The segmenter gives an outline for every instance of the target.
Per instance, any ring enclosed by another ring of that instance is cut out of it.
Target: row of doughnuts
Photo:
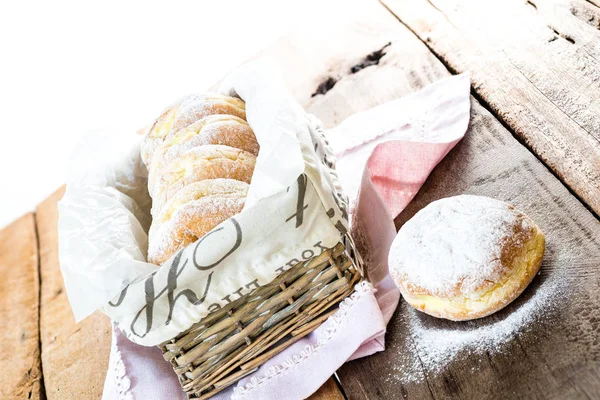
[[[148,189],[152,199],[152,223],[149,234],[148,261],[160,265],[166,261],[178,251],[205,234],[219,224],[242,210],[254,168],[259,149],[255,136],[246,120],[245,103],[237,98],[210,93],[206,94],[194,94],[183,98],[165,110],[145,134],[141,147],[141,158],[149,170]]]

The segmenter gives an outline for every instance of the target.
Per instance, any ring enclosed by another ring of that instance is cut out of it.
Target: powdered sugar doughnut
[[[144,163],[149,166],[151,162],[153,154],[157,147],[160,146],[169,135],[187,127],[200,119],[209,115],[224,114],[236,116],[245,120],[246,116],[245,109],[245,103],[239,99],[214,93],[207,93],[205,94],[192,94],[181,99],[165,110],[146,133],[141,146],[141,156]]]
[[[154,187],[156,178],[161,175],[168,166],[181,155],[193,148],[203,145],[224,145],[247,151],[256,156],[259,150],[259,145],[252,130],[246,121],[238,117],[227,115],[210,115],[199,120],[187,127],[167,137],[163,143],[155,150],[149,170],[149,187]]]
[[[433,202],[419,212],[401,228],[392,244],[389,256],[390,273],[406,301],[417,309],[433,316],[453,320],[467,320],[484,317],[501,309],[518,297],[539,271],[545,248],[545,237],[532,220],[509,204],[486,197],[463,195],[443,199]]]
[[[249,186],[247,183],[231,179],[211,179],[189,184],[172,197],[164,206],[161,211],[153,220],[149,235],[148,261],[159,265],[163,263],[179,250],[203,236],[222,222],[242,211]]]
[[[191,149],[181,155],[170,164],[156,181],[155,185],[149,188],[153,200],[152,215],[156,216],[161,210],[163,205],[174,195],[188,184],[208,179],[222,178],[239,180],[250,184],[255,165],[256,157],[252,154],[246,151],[223,145],[203,145]]]

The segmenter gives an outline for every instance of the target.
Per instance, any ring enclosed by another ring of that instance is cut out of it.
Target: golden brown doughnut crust
[[[543,258],[545,246],[545,236],[531,219],[510,205],[496,200],[477,196],[457,196],[432,203],[403,226],[392,246],[389,261],[391,275],[406,301],[415,308],[436,317],[459,321],[484,317],[501,309],[518,297],[539,271]],[[468,236],[489,237],[487,241]]]
[[[149,171],[149,192],[153,200],[152,211],[153,219],[149,234],[148,260],[160,266],[181,249],[203,236],[219,224],[242,211],[259,149],[255,136],[245,119],[245,103],[239,99],[218,94],[209,93],[190,95],[180,100],[166,110],[146,132],[141,147],[141,156]]]
[[[157,147],[160,146],[169,135],[187,127],[200,119],[209,115],[222,114],[236,116],[242,119],[246,120],[245,103],[241,100],[233,97],[212,93],[205,94],[193,94],[183,98],[178,101],[162,113],[147,132],[141,146],[141,153],[142,159],[147,166],[150,166],[153,154]]]
[[[188,184],[208,179],[224,178],[238,180],[243,182],[250,183],[254,169],[256,159],[254,155],[243,150],[221,145],[203,145],[191,149],[177,158],[166,168],[164,173],[158,178],[151,193],[153,199],[152,216],[156,215],[165,203]]]
[[[258,155],[259,146],[254,134],[248,123],[241,118],[229,115],[212,115],[203,118],[171,135],[155,150],[149,172],[149,187],[154,187],[156,178],[164,173],[166,167],[188,150],[203,145],[224,145],[239,149],[244,150],[254,155]]]
[[[187,185],[169,200],[164,206],[159,214],[154,218],[150,229],[149,240],[148,261],[159,265],[165,262],[178,251],[207,233],[222,222],[242,211],[248,188],[248,183],[230,179],[209,179]]]

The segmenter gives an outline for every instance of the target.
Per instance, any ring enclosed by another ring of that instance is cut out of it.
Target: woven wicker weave
[[[277,277],[270,283],[260,287],[212,313],[172,340],[160,346],[166,360],[170,361],[189,399],[206,399],[253,372],[266,361],[315,329],[338,309],[339,302],[351,293],[355,285],[361,280],[362,262],[350,237],[346,235],[338,245],[309,260],[297,264]]]

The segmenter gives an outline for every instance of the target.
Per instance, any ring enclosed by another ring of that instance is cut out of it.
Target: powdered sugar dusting
[[[153,160],[149,170],[149,187],[154,187],[156,179],[177,159],[182,155],[196,147],[204,145],[223,145],[246,151],[256,156],[258,155],[259,147],[253,132],[248,124],[236,117],[220,115],[211,115],[200,120],[166,140],[154,153]]]
[[[491,198],[469,195],[462,195],[439,200],[432,203],[420,211],[402,227],[392,245],[389,257],[391,275],[398,284],[413,293],[424,293],[446,298],[457,296],[476,299],[479,291],[487,286],[493,286],[511,272],[510,268],[501,263],[501,252],[503,242],[514,235],[514,226],[520,226],[523,231],[531,231],[532,224],[526,221],[526,217],[507,204]]]
[[[246,192],[227,195],[206,196],[186,203],[180,206],[169,219],[152,231],[149,240],[148,258],[152,262],[160,265],[179,250],[203,236],[219,224],[242,211],[245,202]]]
[[[177,101],[160,116],[146,134],[141,150],[142,158],[149,170],[148,190],[153,200],[151,212],[154,218],[149,233],[148,261],[160,265],[179,250],[203,236],[219,224],[242,211],[247,193],[247,188],[252,176],[259,147],[253,132],[245,119],[245,103],[242,99],[211,93],[189,95]]]
[[[395,357],[386,357],[388,365],[382,366],[387,373],[383,381],[392,385],[424,381],[445,371],[463,359],[473,371],[484,367],[489,368],[490,357],[504,353],[510,354],[515,341],[533,337],[555,325],[555,319],[567,300],[570,276],[565,269],[554,269],[546,272],[542,266],[541,271],[524,293],[505,309],[486,318],[463,322],[454,322],[432,317],[414,309],[402,300],[390,331],[394,331],[388,351],[395,352]],[[443,199],[434,207],[429,206],[420,211],[420,220],[415,217],[404,225],[401,231],[406,229],[404,240],[412,243],[409,257],[424,257],[450,269],[432,277],[422,273],[413,271],[420,284],[432,289],[445,290],[444,283],[431,282],[441,277],[448,280],[467,275],[470,268],[457,262],[493,261],[500,257],[488,247],[496,249],[504,236],[512,233],[511,226],[517,226],[524,231],[532,230],[536,225],[528,218],[503,202],[476,196],[456,196],[454,200]],[[432,234],[426,237],[416,233],[417,227],[408,225],[414,220]],[[447,259],[435,258],[442,252]],[[431,253],[423,253],[419,247],[428,249]],[[441,252],[437,252],[440,246],[446,246]],[[471,214],[476,216],[473,220],[469,220]],[[462,251],[467,255],[460,259]],[[459,367],[466,368],[463,361]],[[468,226],[468,231],[461,233]],[[448,251],[453,246],[454,252]]]
[[[243,119],[246,119],[245,107],[245,103],[239,99],[214,93],[206,94],[191,94],[181,99],[178,103],[176,116],[171,131],[176,132],[190,125],[205,116],[213,114],[224,114],[233,115]]]
[[[473,370],[480,369],[480,363],[487,363],[490,356],[507,351],[510,342],[524,336],[543,325],[552,323],[553,317],[565,300],[567,293],[567,278],[562,270],[553,271],[549,276],[535,279],[545,279],[536,287],[530,287],[515,305],[507,308],[499,314],[480,320],[465,322],[453,322],[436,319],[415,310],[404,302],[399,306],[397,328],[404,333],[402,346],[396,357],[390,360],[390,365],[384,366],[385,371],[389,371],[384,380],[391,384],[398,383],[402,384],[424,381],[428,375],[435,375],[443,372],[454,362],[467,357]]]
[[[235,116],[246,120],[245,104],[243,100],[231,97],[213,93],[205,94],[192,94],[182,98],[165,110],[152,127],[147,132],[141,146],[141,155],[145,164],[149,166],[156,150],[167,138],[203,118],[210,115],[223,114]]]
[[[162,208],[164,204],[186,186],[191,183],[209,179],[228,178],[250,183],[256,162],[256,157],[250,153],[232,147],[220,145],[202,145],[191,149],[177,158],[154,183],[153,187],[149,190],[153,199],[152,215],[156,215]]]

